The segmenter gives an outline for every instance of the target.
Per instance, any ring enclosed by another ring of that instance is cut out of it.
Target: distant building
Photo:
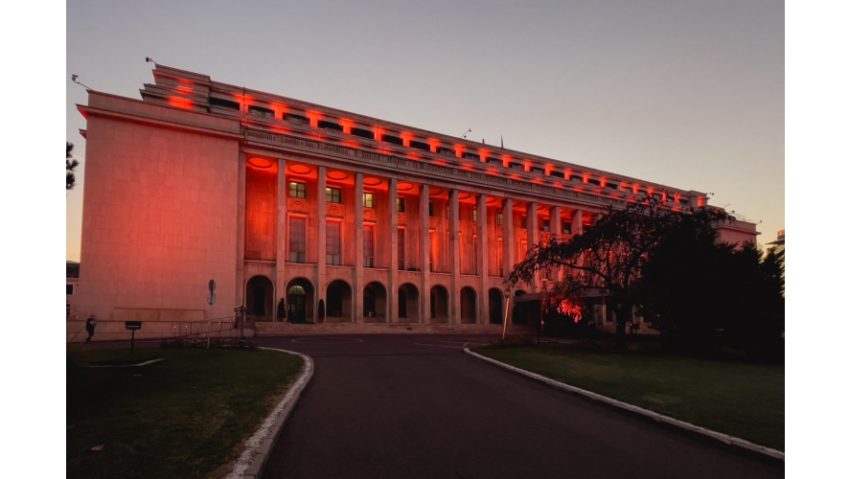
[[[350,112],[214,81],[208,76],[158,65],[153,72],[155,82],[141,89],[141,101],[90,90],[87,104],[78,107],[87,120],[81,261],[85,266],[74,294],[81,317],[96,314],[100,320],[189,321],[231,317],[235,306],[245,305],[249,317],[262,321],[261,330],[283,332],[296,328],[318,328],[315,322],[356,331],[388,330],[395,326],[424,330],[497,330],[505,314],[505,276],[531,246],[554,236],[565,238],[581,232],[607,210],[652,197],[676,212],[707,207],[706,194],[424,130]],[[733,241],[754,241],[757,231],[752,223],[734,222],[720,228],[721,236]],[[209,305],[208,280],[216,280],[216,304]],[[539,292],[542,282],[522,286],[516,294]]]

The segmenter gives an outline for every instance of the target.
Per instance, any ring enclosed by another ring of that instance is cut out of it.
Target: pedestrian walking
[[[91,315],[86,321],[85,329],[88,335],[86,342],[90,342],[94,334],[96,321],[95,319],[95,315]]]

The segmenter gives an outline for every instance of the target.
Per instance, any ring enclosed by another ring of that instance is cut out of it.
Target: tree
[[[606,305],[616,313],[616,334],[618,347],[623,348],[625,344],[627,324],[632,320],[634,306],[639,303],[638,291],[635,287],[649,259],[653,256],[661,241],[687,219],[699,225],[704,229],[710,229],[711,223],[725,217],[721,211],[707,208],[685,213],[674,212],[651,198],[641,202],[631,203],[624,209],[618,210],[611,209],[595,223],[583,232],[563,242],[554,237],[549,244],[534,245],[524,260],[516,265],[509,276],[509,281],[515,285],[521,282],[532,282],[536,272],[550,268],[567,268],[568,272],[565,281],[555,285],[555,295],[572,298],[600,294],[605,298]]]
[[[74,146],[71,142],[66,142],[66,190],[72,189],[75,185],[75,180],[74,169],[78,166],[79,162],[73,158],[73,150]]]

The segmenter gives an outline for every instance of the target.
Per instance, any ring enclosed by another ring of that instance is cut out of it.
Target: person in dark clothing
[[[96,321],[94,315],[91,315],[86,321],[85,329],[88,335],[86,342],[90,342],[95,330],[95,325]]]

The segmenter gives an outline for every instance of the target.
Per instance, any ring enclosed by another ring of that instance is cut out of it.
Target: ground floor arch
[[[250,278],[246,285],[245,298],[246,313],[251,319],[265,321],[270,321],[273,317],[273,308],[274,286],[271,280],[265,276],[261,275],[257,275]]]
[[[491,288],[488,293],[489,299],[489,320],[490,324],[502,324],[504,317],[504,313],[502,304],[503,302],[503,291],[497,288]]]
[[[523,290],[516,290],[512,299],[513,305],[511,319],[513,324],[522,325],[529,324],[529,317],[531,316],[533,303],[526,300],[526,292]]]
[[[315,295],[313,286],[311,282],[304,278],[296,278],[287,283],[286,294],[286,299],[287,321],[294,323],[303,323],[314,322],[314,309]]]
[[[419,293],[417,287],[410,283],[404,283],[398,290],[398,299],[397,303],[398,307],[397,316],[399,322],[419,322]]]
[[[380,283],[375,281],[369,283],[364,287],[363,294],[363,317],[365,321],[386,322],[387,295],[386,288]]]
[[[436,285],[431,288],[430,295],[430,317],[432,322],[440,323],[444,323],[448,322],[448,291],[443,285]]]
[[[335,280],[328,284],[326,294],[326,317],[328,321],[333,321],[337,322],[344,321],[351,321],[352,295],[352,291],[350,285],[342,280]]]
[[[460,292],[460,315],[461,323],[468,324],[472,324],[476,323],[477,299],[476,291],[470,287],[463,287]]]

